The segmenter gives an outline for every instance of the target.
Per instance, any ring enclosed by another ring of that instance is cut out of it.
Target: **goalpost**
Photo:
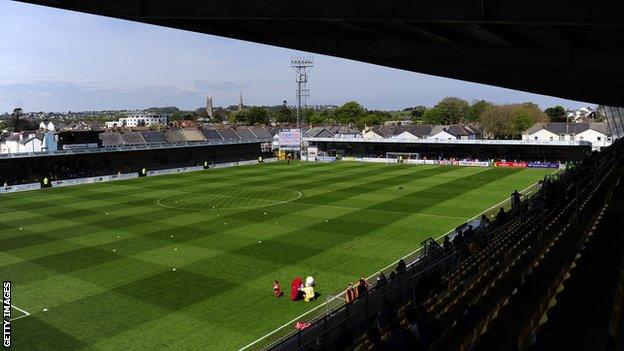
[[[419,153],[394,152],[388,152],[387,151],[386,156],[387,163],[402,163],[406,160],[415,159],[420,159],[419,154]],[[397,160],[395,161],[389,161],[391,160]]]

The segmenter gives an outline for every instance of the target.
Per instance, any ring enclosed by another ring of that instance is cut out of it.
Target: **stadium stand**
[[[163,132],[155,131],[142,131],[141,133],[147,144],[163,144],[167,143],[167,141]]]
[[[186,139],[184,135],[181,131],[177,130],[169,129],[164,133],[166,141],[170,144],[174,144],[185,143]]]
[[[203,134],[199,131],[195,130],[183,130],[181,132],[187,142],[204,142],[207,140],[206,139]]]
[[[146,141],[145,140],[140,132],[125,132],[120,135],[124,146],[129,145],[129,146],[134,145],[145,145]]]
[[[207,141],[214,141],[219,140],[217,141],[223,140],[223,138],[220,133],[216,130],[212,129],[207,129],[201,131],[203,135]]]
[[[598,223],[590,231],[569,269],[554,299],[555,305],[548,310],[544,324],[537,330],[536,343],[530,350],[579,349],[595,349],[599,350],[622,349],[622,326],[621,322],[622,304],[622,297],[624,290],[624,239],[620,232],[624,224],[620,214],[624,213],[624,183],[621,179],[612,196],[611,201],[601,210]],[[583,337],[561,338],[561,335],[574,335]],[[619,348],[616,342],[619,338],[620,343]]]
[[[392,272],[387,282],[374,285],[365,298],[335,308],[312,321],[310,327],[283,338],[271,347],[276,350],[311,350],[352,348],[356,350],[383,349],[450,350],[523,350],[532,346],[536,350],[571,349],[611,350],[621,337],[622,288],[624,284],[622,242],[618,233],[622,208],[622,185],[616,182],[622,177],[622,142],[617,142],[606,150],[593,154],[578,165],[557,176],[545,178],[539,191],[490,223],[473,229],[454,245],[443,248],[431,239],[423,242],[422,255],[408,265],[404,273]],[[562,344],[560,335],[570,330],[579,334]],[[586,328],[589,335],[584,345],[577,342]],[[346,334],[355,335],[356,342],[344,342]],[[594,264],[604,267],[603,274],[595,274]],[[577,311],[580,302],[587,305]],[[544,314],[549,317],[544,325]]]
[[[123,145],[123,141],[119,133],[113,132],[105,132],[99,134],[99,138],[101,139],[103,148],[104,147],[115,147]]]
[[[219,129],[219,133],[223,138],[225,140],[229,140],[231,141],[236,140],[240,140],[241,138],[233,128],[225,128],[223,129]]]

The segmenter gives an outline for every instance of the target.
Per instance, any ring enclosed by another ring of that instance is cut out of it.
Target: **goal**
[[[387,151],[386,156],[387,163],[402,163],[406,160],[415,159],[419,159],[419,153],[410,153],[392,152],[388,152]]]

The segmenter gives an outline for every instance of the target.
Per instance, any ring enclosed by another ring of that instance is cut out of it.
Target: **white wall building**
[[[125,127],[149,127],[153,125],[167,125],[170,119],[170,115],[166,114],[158,115],[146,113],[134,113],[121,118],[117,121],[106,122],[106,128]]]
[[[610,146],[613,140],[606,122],[597,123],[575,123],[553,122],[551,123],[537,123],[523,133],[522,140],[531,141],[586,141],[592,143],[592,149],[599,150],[603,147]]]
[[[21,133],[16,133],[8,137],[0,143],[0,153],[4,154],[15,153],[20,153],[41,152],[43,143],[44,135],[43,133],[27,132],[23,132]]]

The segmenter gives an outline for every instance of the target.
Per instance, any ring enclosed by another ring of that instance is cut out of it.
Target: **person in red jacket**
[[[275,280],[274,283],[273,287],[274,291],[274,295],[277,297],[281,297],[283,294],[281,290],[281,288],[278,280]]]

